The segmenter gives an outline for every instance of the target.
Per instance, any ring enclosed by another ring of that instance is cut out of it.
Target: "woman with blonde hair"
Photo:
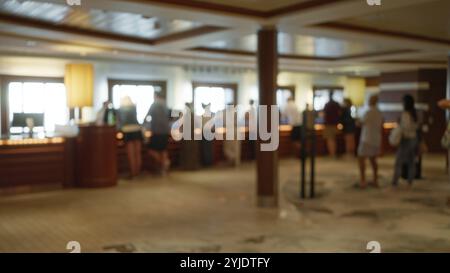
[[[366,175],[366,159],[369,158],[373,172],[373,180],[372,184],[376,187],[378,187],[378,169],[377,158],[381,153],[382,135],[383,117],[377,106],[378,100],[378,95],[373,95],[369,100],[369,108],[360,121],[362,128],[358,150],[358,155],[360,171],[360,188],[367,188]]]
[[[123,134],[123,139],[125,143],[130,171],[130,177],[131,179],[139,174],[141,170],[142,164],[142,142],[143,138],[142,133],[142,129],[137,119],[137,114],[136,105],[134,104],[129,96],[126,96],[121,99],[120,107],[118,113],[118,123],[119,129]]]

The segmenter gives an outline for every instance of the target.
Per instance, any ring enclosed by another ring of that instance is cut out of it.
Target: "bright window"
[[[69,117],[66,99],[66,91],[64,83],[25,82],[10,82],[8,86],[9,104],[9,119],[11,124],[14,113],[44,113],[44,128],[36,128],[36,131],[41,131],[44,129],[48,132],[54,131],[56,125],[66,125]],[[22,132],[22,128],[11,128],[11,133],[18,133]]]
[[[230,88],[200,86],[195,88],[194,93],[194,100],[195,104],[194,107],[196,115],[202,115],[204,112],[202,104],[207,104],[211,103],[211,112],[215,113],[225,109],[226,105],[234,103],[234,90]]]
[[[276,95],[277,106],[278,106],[280,110],[282,110],[286,107],[288,99],[292,97],[292,98],[294,97],[293,90],[284,88],[278,88]]]
[[[332,90],[326,89],[318,89],[314,91],[314,110],[319,112],[323,110],[325,106],[329,101],[329,95],[331,91]],[[344,99],[343,92],[342,90],[333,90],[333,98],[337,103],[342,104]]]
[[[130,97],[134,104],[136,104],[137,112],[137,117],[138,121],[142,124],[148,112],[150,107],[154,100],[155,87],[151,85],[133,85],[121,84],[117,84],[113,86],[112,91],[113,96],[112,100],[113,104],[116,109],[120,108],[120,103],[122,98],[126,96]]]

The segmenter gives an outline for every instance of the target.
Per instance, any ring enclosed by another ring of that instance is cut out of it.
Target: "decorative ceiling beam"
[[[208,26],[201,26],[191,29],[179,32],[172,33],[151,39],[134,36],[120,34],[98,30],[78,27],[61,24],[57,24],[27,17],[13,15],[0,12],[0,22],[13,24],[19,26],[35,28],[52,31],[71,34],[80,35],[88,37],[98,38],[138,44],[150,46],[181,40],[192,37],[199,36],[215,32],[224,30],[224,27]]]

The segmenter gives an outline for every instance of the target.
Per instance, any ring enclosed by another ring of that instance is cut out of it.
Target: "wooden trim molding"
[[[344,55],[340,57],[325,57],[304,55],[288,54],[278,54],[280,59],[299,60],[327,61],[341,61],[350,60],[358,58],[377,57],[399,54],[417,52],[416,50],[402,49],[398,50],[394,50],[378,52],[374,52],[358,54],[350,55]],[[251,51],[243,50],[226,49],[206,47],[196,47],[188,50],[192,51],[209,53],[229,55],[235,55],[242,56],[255,57],[256,53]]]
[[[0,75],[0,77],[3,79],[1,80],[7,84],[9,84],[8,83],[17,81],[18,82],[36,82],[55,83],[64,83],[64,78],[62,77],[46,77],[32,76],[8,75]]]
[[[255,57],[257,53],[250,51],[244,50],[226,49],[207,47],[195,47],[188,50],[192,51],[208,53],[220,54],[229,55],[238,55],[242,56]]]
[[[340,30],[363,33],[372,35],[391,36],[389,37],[403,38],[425,42],[429,42],[446,45],[450,45],[450,40],[446,39],[436,38],[420,35],[415,34],[396,31],[386,30],[354,25],[344,23],[334,22],[330,22],[328,23],[324,23],[316,25],[318,27],[322,27]]]
[[[129,0],[132,1],[142,3],[149,3],[170,6],[175,6],[188,8],[212,12],[217,12],[230,14],[249,17],[254,17],[266,19],[287,14],[324,6],[337,2],[334,0],[309,0],[266,11],[248,8],[238,7],[230,5],[206,2],[195,0]],[[349,1],[347,0],[339,0],[342,1]]]
[[[342,90],[343,92],[344,88],[343,86],[335,85],[314,85],[312,89],[313,89],[313,93],[317,90],[327,89],[330,90]]]

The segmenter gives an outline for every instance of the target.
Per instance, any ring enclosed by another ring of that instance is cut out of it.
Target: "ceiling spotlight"
[[[153,27],[155,29],[161,29],[161,23],[159,21],[155,21]]]
[[[28,47],[33,47],[37,45],[37,42],[33,41],[27,41],[26,44]]]

